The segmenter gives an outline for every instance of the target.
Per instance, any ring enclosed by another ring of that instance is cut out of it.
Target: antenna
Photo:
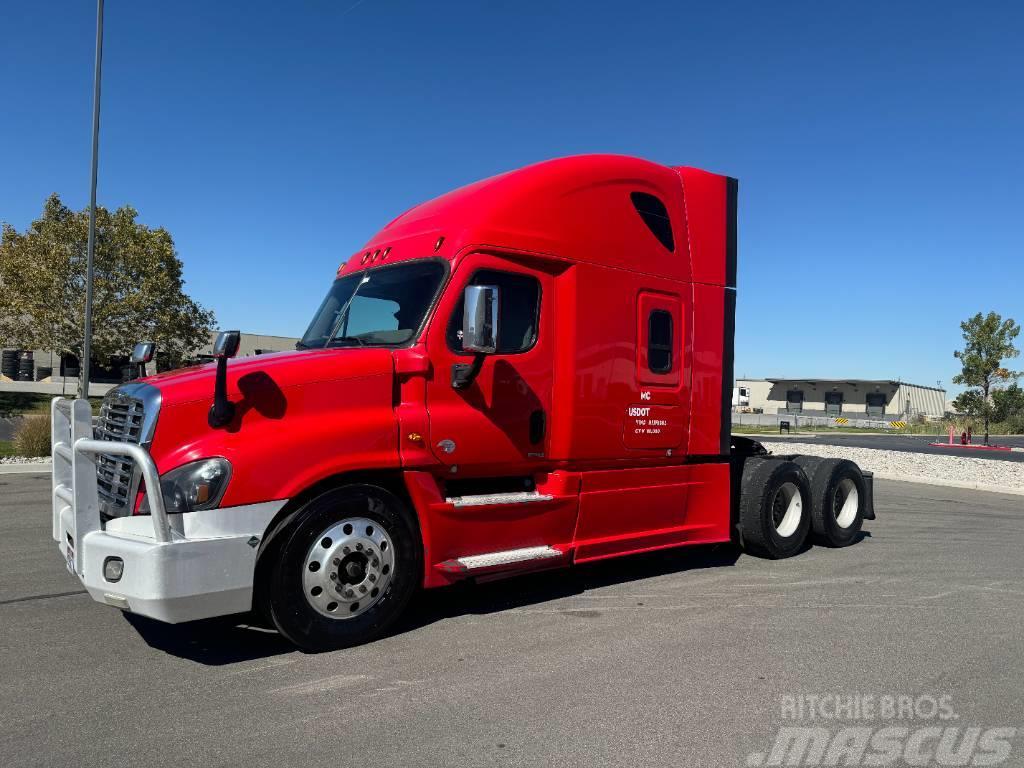
[[[101,80],[104,0],[97,0],[97,20],[94,80],[92,135],[91,181],[86,275],[86,293],[84,325],[83,358],[80,365],[79,398],[88,398],[90,370],[92,324],[94,255],[95,250],[96,205]]]

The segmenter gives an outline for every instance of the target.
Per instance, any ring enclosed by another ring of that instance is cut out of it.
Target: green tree
[[[1004,320],[994,311],[982,316],[981,312],[961,323],[965,348],[954,352],[954,357],[961,361],[962,372],[953,377],[954,383],[971,387],[955,400],[957,408],[974,417],[984,419],[984,444],[989,442],[989,423],[994,414],[993,394],[1002,383],[1016,379],[1021,374],[1003,367],[1003,360],[1016,358],[1020,354],[1012,342],[1020,332],[1020,327],[1011,317]]]
[[[169,232],[162,228],[152,229],[136,221],[139,213],[128,205],[113,211],[97,207],[92,353],[96,359],[129,352],[135,341],[155,341],[161,368],[175,367],[192,351],[208,341],[208,331],[214,324],[214,315],[185,294],[182,267]],[[47,199],[42,215],[22,234],[4,222],[0,239],[0,342],[22,348],[48,349],[81,357],[83,344],[88,211],[72,212],[55,193]]]
[[[994,390],[992,394],[993,406],[993,417],[996,422],[1011,422],[1018,423],[1024,421],[1024,390],[1015,382],[1006,388]]]

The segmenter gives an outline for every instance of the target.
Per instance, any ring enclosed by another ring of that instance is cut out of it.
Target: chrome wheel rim
[[[780,537],[787,538],[793,535],[798,529],[802,516],[802,495],[798,486],[790,481],[781,485],[774,495],[772,502],[772,519],[777,533]]]
[[[305,598],[310,606],[320,614],[330,619],[343,620],[354,618],[371,609],[386,593],[394,576],[394,547],[391,537],[378,521],[360,517],[344,518],[321,532],[309,549],[303,564],[302,580]]]
[[[847,528],[851,526],[856,518],[859,506],[859,493],[855,483],[850,478],[844,478],[840,482],[836,490],[833,505],[833,510],[836,516],[836,522],[840,528]]]

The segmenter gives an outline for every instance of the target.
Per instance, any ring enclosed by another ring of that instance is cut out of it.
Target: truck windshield
[[[436,295],[444,274],[444,267],[439,261],[417,261],[350,274],[335,281],[298,346],[300,349],[336,346],[384,346],[401,345],[413,339]]]

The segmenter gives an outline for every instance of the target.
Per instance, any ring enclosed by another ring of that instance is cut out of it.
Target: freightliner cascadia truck
[[[413,208],[395,219],[342,264],[296,351],[237,359],[238,332],[219,335],[212,364],[140,378],[112,390],[95,418],[87,400],[53,400],[53,535],[69,568],[98,602],[170,623],[256,610],[303,650],[317,650],[363,643],[385,633],[419,590],[688,545],[732,543],[755,555],[780,559],[800,552],[810,536],[829,547],[857,542],[863,519],[874,519],[871,476],[850,462],[768,454],[756,441],[730,436],[736,273],[736,181],[724,175],[601,154],[548,161],[466,186]],[[147,361],[152,350],[140,344],[136,360]]]

